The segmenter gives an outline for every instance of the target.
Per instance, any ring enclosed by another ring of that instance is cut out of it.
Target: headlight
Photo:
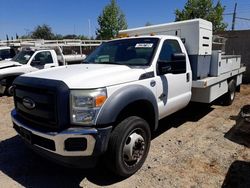
[[[93,125],[99,111],[101,107],[104,103],[107,97],[107,94],[106,89],[97,89],[95,90],[72,90],[70,94],[70,107],[71,123],[81,125]]]

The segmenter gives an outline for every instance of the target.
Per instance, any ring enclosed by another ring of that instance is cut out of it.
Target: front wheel
[[[14,92],[13,82],[15,78],[16,77],[12,77],[8,78],[4,78],[6,79],[6,87],[4,93],[5,95],[9,96],[13,96]]]
[[[141,118],[136,116],[132,116],[125,119],[118,124],[113,131],[110,138],[109,143],[107,157],[108,167],[116,174],[123,177],[128,177],[130,176],[140,169],[143,164],[144,163],[149,151],[151,139],[151,132],[149,126],[147,122]]]
[[[13,96],[14,92],[14,87],[15,86],[11,85],[7,87],[6,90],[6,94],[9,96]]]

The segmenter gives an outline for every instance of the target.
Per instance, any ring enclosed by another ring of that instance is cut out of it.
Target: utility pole
[[[91,37],[91,21],[92,20],[88,19],[88,24],[89,36],[89,40]]]
[[[236,14],[237,3],[235,3],[234,11],[233,15],[232,24],[232,32],[235,28],[235,24]]]

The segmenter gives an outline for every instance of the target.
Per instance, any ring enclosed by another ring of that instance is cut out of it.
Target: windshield
[[[131,39],[125,39],[112,41],[104,43],[100,46],[92,53],[85,59],[84,63],[103,64],[117,64],[122,65],[143,66],[148,65],[150,64],[159,39],[155,38],[135,38]]]
[[[34,53],[34,51],[28,50],[22,50],[24,51],[20,51],[12,60],[20,63],[21,64],[27,64],[27,63],[31,57]]]

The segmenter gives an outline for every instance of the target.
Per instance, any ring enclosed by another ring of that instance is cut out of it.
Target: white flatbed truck
[[[88,56],[82,65],[63,66],[48,70],[44,70],[19,76],[14,82],[14,96],[15,108],[11,113],[14,128],[17,132],[34,151],[58,163],[78,167],[93,167],[101,157],[105,158],[107,166],[120,176],[127,177],[133,174],[141,168],[147,156],[150,147],[151,133],[157,129],[159,120],[187,106],[190,101],[209,103],[222,96],[225,104],[231,104],[235,96],[235,92],[242,82],[242,74],[246,69],[240,65],[240,56],[222,56],[220,51],[212,51],[212,24],[205,20],[197,19],[192,20],[126,30],[120,32],[121,39],[116,39],[104,43]]]

